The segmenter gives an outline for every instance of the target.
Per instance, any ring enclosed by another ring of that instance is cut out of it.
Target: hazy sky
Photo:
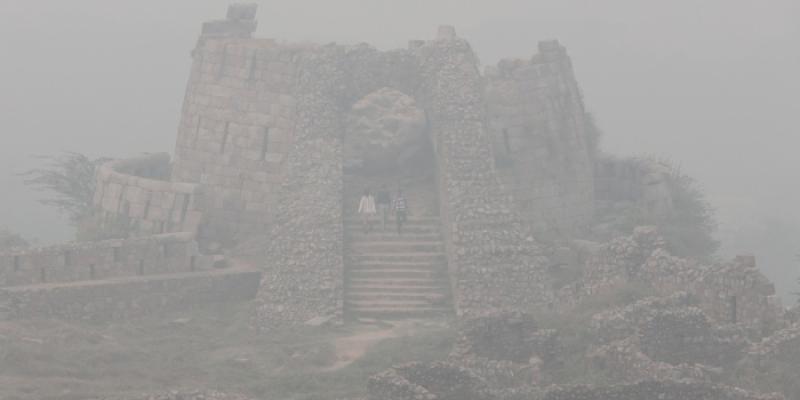
[[[569,48],[589,111],[593,112],[605,134],[602,147],[617,154],[650,154],[673,159],[702,183],[717,208],[726,231],[775,214],[786,220],[800,219],[800,76],[800,0],[683,0],[661,1],[625,0],[496,0],[474,1],[432,0],[260,0],[258,37],[345,43],[368,42],[382,48],[403,47],[409,39],[433,38],[438,24],[455,24],[460,35],[470,40],[486,65],[505,57],[531,57],[539,40],[557,38]],[[201,21],[223,17],[229,1],[209,0],[0,0],[0,187],[6,188],[0,199],[0,225],[47,242],[69,237],[63,222],[53,211],[35,204],[36,195],[24,189],[15,173],[37,165],[30,155],[73,150],[96,155],[125,156],[147,151],[171,151],[190,64],[189,52],[195,43]]]

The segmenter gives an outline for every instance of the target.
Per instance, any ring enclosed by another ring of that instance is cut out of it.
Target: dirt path
[[[327,371],[337,370],[345,367],[364,356],[370,348],[384,340],[402,337],[411,336],[425,329],[425,324],[418,321],[404,321],[390,324],[376,325],[364,325],[351,335],[338,338],[334,340],[334,344],[337,360],[334,364],[325,368]]]

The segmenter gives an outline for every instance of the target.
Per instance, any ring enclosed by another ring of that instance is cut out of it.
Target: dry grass
[[[173,389],[190,389],[201,388],[243,393],[257,398],[308,399],[349,398],[363,395],[367,378],[374,373],[397,363],[441,358],[449,352],[454,334],[446,328],[428,328],[411,337],[388,339],[375,345],[360,359],[340,369],[330,370],[337,360],[333,343],[336,338],[351,335],[357,327],[326,328],[306,328],[276,332],[268,335],[255,332],[248,327],[249,305],[220,305],[181,314],[147,318],[106,325],[92,325],[52,321],[26,321],[0,323],[0,399],[84,399],[88,397]]]

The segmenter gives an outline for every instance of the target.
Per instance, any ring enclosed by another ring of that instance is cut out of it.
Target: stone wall
[[[758,394],[731,387],[690,381],[643,381],[636,384],[604,386],[585,386],[559,387],[548,390],[542,399],[547,400],[605,400],[609,399],[622,400],[648,400],[652,399],[667,400],[750,400],[763,399],[782,400],[783,396],[776,394]]]
[[[69,244],[37,248],[23,249],[0,254],[0,286],[14,286],[60,282],[73,282],[145,275],[151,275],[206,270],[211,268],[213,261],[211,257],[200,255],[193,235],[186,233],[177,233],[127,239],[118,239],[94,242]]]
[[[303,54],[312,53],[314,49],[301,46],[282,46],[268,40],[220,37],[211,36],[200,41],[193,53],[194,60],[185,98],[176,144],[173,180],[195,182],[207,189],[205,202],[206,222],[201,236],[218,240],[235,241],[255,232],[265,232],[272,221],[280,189],[286,178],[286,159],[292,145],[298,141],[295,137],[297,91],[296,83]]]
[[[214,391],[202,390],[191,390],[187,391],[174,391],[159,393],[137,394],[122,396],[117,396],[89,399],[92,400],[251,400],[251,398],[242,395],[223,393]]]
[[[567,235],[585,232],[592,220],[594,203],[594,163],[595,143],[571,63],[564,47],[555,41],[539,43],[539,53],[529,60],[504,60],[495,67],[487,70],[486,100],[489,108],[489,124],[498,171],[504,183],[513,190],[516,205],[527,222],[540,234],[556,232]]]
[[[593,141],[569,58],[558,43],[546,42],[540,45],[541,54],[526,62],[501,64],[500,72],[488,78],[481,76],[477,59],[468,42],[457,37],[452,27],[443,27],[435,40],[410,42],[408,49],[380,52],[368,46],[298,45],[250,38],[255,17],[249,8],[231,11],[228,19],[206,25],[196,48],[177,140],[172,180],[200,183],[204,189],[205,217],[201,237],[238,243],[250,239],[244,248],[267,257],[263,314],[296,321],[341,309],[341,248],[343,199],[346,137],[358,137],[359,129],[379,132],[388,149],[415,143],[420,135],[432,143],[436,182],[439,207],[443,224],[457,306],[462,314],[474,314],[489,310],[523,308],[548,300],[543,267],[546,263],[535,243],[531,221],[548,214],[558,220],[547,226],[567,230],[581,226],[592,216]],[[496,161],[496,143],[507,125],[518,134],[531,127],[531,151],[520,152],[518,175],[538,173],[541,161],[545,167],[539,178],[506,187]],[[388,98],[395,103],[376,105],[377,120],[349,124],[365,103],[373,104]],[[513,107],[501,94],[508,90],[524,101]],[[554,141],[546,162],[538,156]],[[394,129],[400,122],[414,129]],[[519,206],[533,202],[531,210]]]
[[[645,379],[680,379],[687,378],[710,381],[719,379],[724,368],[734,365],[739,361],[750,344],[746,330],[736,325],[714,325],[700,309],[694,306],[695,300],[687,293],[678,293],[665,298],[647,298],[626,307],[608,310],[593,316],[590,335],[594,342],[590,357],[602,369],[619,381],[636,382]]]
[[[639,227],[631,237],[618,238],[608,243],[587,262],[583,278],[576,283],[561,289],[559,303],[568,307],[605,290],[627,284],[645,285],[655,295],[666,296],[679,292],[687,292],[696,300],[697,306],[713,321],[721,324],[730,323],[746,325],[760,334],[766,334],[777,328],[782,314],[779,300],[775,293],[774,287],[758,269],[753,256],[741,256],[729,262],[711,265],[703,265],[695,261],[678,258],[666,251],[664,241],[654,227]]]
[[[755,365],[760,365],[765,359],[785,357],[788,359],[799,356],[800,344],[800,323],[796,323],[788,327],[780,330],[770,336],[755,344],[748,349],[747,356]]]
[[[696,271],[692,267],[687,268],[684,261],[671,256],[662,249],[652,254],[645,264],[645,270],[650,282],[663,292],[677,291],[684,288],[696,297],[701,308],[712,320],[722,323],[741,323],[750,325],[767,333],[776,327],[781,315],[780,299],[776,296],[774,285],[757,269],[754,256],[740,256],[729,262],[703,267]]]
[[[507,389],[543,384],[549,379],[548,372],[557,369],[561,366],[562,347],[558,337],[558,332],[551,329],[542,329],[529,314],[518,313],[501,313],[461,321],[459,328],[457,341],[448,359],[453,364],[465,367],[486,381],[492,389]]]
[[[343,202],[342,127],[343,105],[337,100],[342,98],[344,85],[343,48],[330,46],[294,56],[299,70],[296,84],[295,123],[293,127],[293,143],[286,155],[284,180],[279,187],[276,218],[268,234],[264,253],[266,273],[259,296],[259,326],[267,330],[279,324],[302,323],[318,317],[342,318],[344,273],[343,256]]]
[[[368,400],[417,400],[421,399],[432,400],[489,400],[493,398],[483,381],[467,369],[443,362],[429,363],[413,363],[397,366],[373,376],[368,380]]]
[[[489,310],[511,310],[525,308],[544,300],[548,296],[541,268],[545,265],[530,230],[516,211],[512,196],[501,184],[495,167],[483,88],[484,82],[478,70],[478,60],[467,41],[457,37],[452,27],[442,27],[436,40],[426,42],[415,48],[421,69],[420,98],[428,114],[430,134],[433,141],[437,162],[440,208],[458,313],[462,315],[476,315]]]
[[[263,235],[238,248],[243,251],[267,259],[260,320],[297,322],[341,311],[342,262],[343,146],[346,131],[344,119],[354,103],[387,86],[412,97],[429,117],[428,135],[434,145],[439,207],[449,210],[445,220],[455,286],[464,288],[458,302],[471,311],[509,307],[524,307],[533,299],[541,299],[545,291],[538,265],[542,265],[532,236],[516,213],[509,193],[504,192],[494,169],[490,136],[485,126],[483,80],[477,70],[477,61],[465,40],[446,37],[413,45],[410,49],[382,53],[366,46],[301,46],[254,39],[206,39],[195,52],[195,64],[187,96],[174,170],[174,180],[199,180],[209,188],[209,225],[216,226],[214,213],[221,212],[226,222],[239,229],[251,223],[260,225],[251,231]],[[263,149],[261,132],[268,128],[277,145],[268,144],[264,161],[253,149]],[[249,198],[259,204],[256,214],[247,214]],[[249,182],[250,177],[268,177],[268,182]],[[238,184],[231,176],[244,178],[244,184]],[[230,129],[239,124],[247,126],[242,130]]]
[[[113,161],[100,167],[96,177],[96,190],[93,202],[95,208],[94,223],[99,237],[109,237],[142,236],[174,232],[197,232],[202,220],[202,193],[200,185],[191,183],[169,182],[170,171],[169,156],[165,154],[156,154],[130,159]]]
[[[121,320],[152,313],[189,309],[206,304],[235,301],[245,301],[254,298],[258,287],[260,272],[250,269],[236,269],[232,268],[195,272],[150,276],[120,278],[80,282],[45,284],[0,288],[0,316],[11,319],[51,318],[100,321]]]

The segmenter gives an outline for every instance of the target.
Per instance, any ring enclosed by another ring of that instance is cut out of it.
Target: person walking
[[[385,185],[382,185],[377,193],[376,198],[376,203],[378,211],[382,220],[382,228],[385,232],[390,206],[391,208],[391,198],[390,194]]]
[[[398,190],[397,196],[394,201],[394,208],[396,221],[397,231],[398,235],[402,234],[402,225],[406,222],[408,205],[405,197],[403,194],[402,190]]]
[[[363,227],[363,230],[365,234],[369,232],[372,218],[376,213],[375,200],[371,193],[369,189],[365,189],[359,203],[358,212],[361,215]]]

